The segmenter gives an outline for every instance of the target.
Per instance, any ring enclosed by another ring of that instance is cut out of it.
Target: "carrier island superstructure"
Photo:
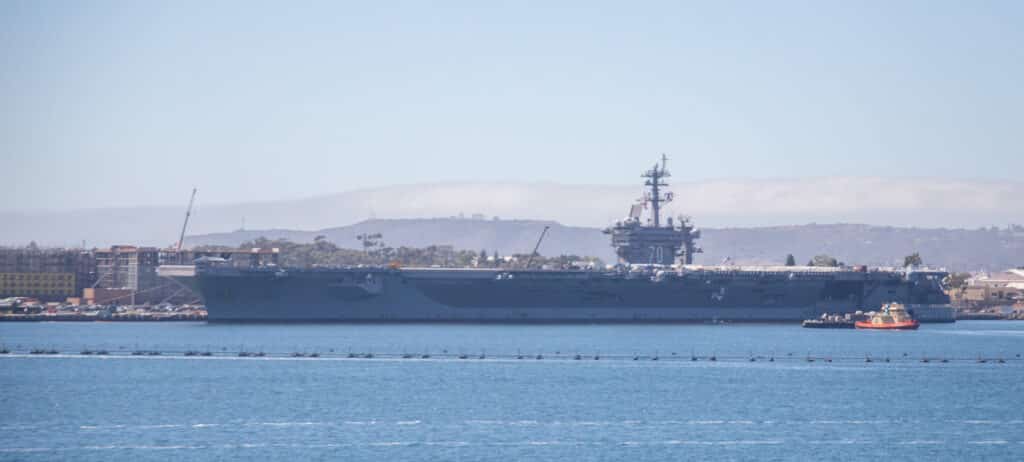
[[[693,265],[694,255],[702,251],[696,244],[700,234],[686,217],[662,221],[662,206],[674,198],[667,190],[669,175],[664,157],[644,174],[646,190],[626,218],[605,229],[618,256],[618,265],[597,269],[409,268],[387,267],[287,268],[269,262],[238,266],[214,257],[200,260],[194,266],[166,268],[161,272],[190,284],[204,298],[209,321],[260,322],[483,322],[516,323],[572,322],[650,323],[719,321],[726,322],[796,322],[823,314],[878,310],[884,303],[903,303],[923,322],[952,322],[955,316],[941,285],[947,274],[943,271],[904,269],[869,269],[864,267],[716,266]]]

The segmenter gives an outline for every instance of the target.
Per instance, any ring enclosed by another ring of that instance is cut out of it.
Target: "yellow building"
[[[74,273],[66,272],[6,272],[0,274],[0,297],[9,297],[20,296],[36,298],[46,300],[62,299],[76,295],[76,282]]]

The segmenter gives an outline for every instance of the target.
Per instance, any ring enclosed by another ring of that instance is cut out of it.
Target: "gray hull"
[[[871,310],[893,301],[907,304],[923,322],[951,322],[954,316],[942,291],[895,274],[839,272],[832,274],[755,273],[751,274],[623,274],[577,271],[524,271],[419,269],[415,270],[362,269],[298,270],[199,268],[193,282],[205,300],[210,321],[251,322],[491,322],[495,323],[706,322],[794,322],[828,313],[851,313],[858,310]]]

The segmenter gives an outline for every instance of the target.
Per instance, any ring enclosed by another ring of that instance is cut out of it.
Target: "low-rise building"
[[[962,303],[970,307],[978,307],[1008,305],[1024,302],[1024,267],[991,274],[981,274],[967,280],[967,284],[959,297]]]
[[[90,252],[79,249],[41,249],[34,246],[22,248],[0,248],[0,297],[32,297],[44,301],[61,301],[77,294],[84,288],[91,286],[95,280],[94,261]]]

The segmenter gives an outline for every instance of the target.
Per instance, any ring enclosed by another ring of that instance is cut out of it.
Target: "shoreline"
[[[74,314],[58,314],[54,315],[44,314],[18,315],[8,315],[0,316],[0,322],[184,322],[207,321],[207,314],[144,314],[122,315],[105,316]]]

